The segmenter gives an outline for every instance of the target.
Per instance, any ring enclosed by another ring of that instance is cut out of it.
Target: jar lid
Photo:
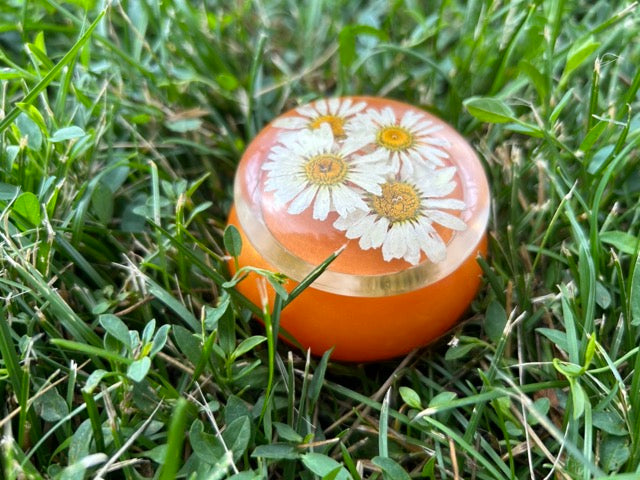
[[[235,204],[240,224],[256,251],[275,269],[296,281],[300,281],[334,252],[341,250],[339,255],[313,284],[313,288],[343,295],[372,297],[394,295],[418,289],[442,279],[457,269],[470,256],[476,256],[487,227],[490,197],[486,175],[473,149],[451,126],[427,112],[405,103],[377,97],[343,97],[319,100],[284,113],[266,126],[248,146],[239,164],[234,187]]]

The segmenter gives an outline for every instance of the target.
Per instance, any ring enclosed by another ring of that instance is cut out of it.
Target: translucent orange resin
[[[234,204],[228,222],[238,227],[244,242],[238,265],[258,267],[284,273],[290,280],[285,287],[289,290],[336,250],[344,249],[317,281],[282,311],[280,325],[302,345],[318,355],[333,347],[332,359],[365,362],[397,356],[429,343],[450,329],[467,309],[481,282],[481,271],[475,258],[486,253],[486,230],[490,200],[487,179],[474,151],[456,131],[434,116],[410,105],[388,99],[367,97],[346,97],[314,102],[285,113],[261,131],[247,149],[239,164],[235,183]],[[256,275],[251,274],[237,285],[237,289],[258,305],[261,301]]]

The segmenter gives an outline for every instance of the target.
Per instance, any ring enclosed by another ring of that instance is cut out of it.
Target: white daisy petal
[[[420,222],[415,226],[421,246],[421,248],[432,262],[442,262],[446,257],[446,247],[444,243],[433,227],[423,222]]]
[[[287,189],[282,188],[278,189],[271,189],[276,191],[274,195],[280,203],[285,204],[287,203],[300,194],[307,186],[305,183],[300,182],[294,185]]]
[[[387,261],[398,258],[402,258],[407,250],[406,241],[404,234],[404,229],[399,225],[395,225],[390,228],[382,245],[383,258]]]
[[[331,208],[331,198],[330,189],[321,187],[319,188],[315,199],[313,213],[313,218],[320,220],[325,220]]]
[[[406,229],[406,240],[407,250],[404,255],[404,260],[405,260],[413,265],[417,265],[419,262],[421,254],[420,244],[419,242],[417,233],[413,225],[410,225],[410,228]]]
[[[332,195],[335,211],[341,216],[343,216],[354,210],[366,210],[367,206],[362,197],[353,189],[343,185],[332,189]]]
[[[310,186],[301,192],[291,203],[287,211],[291,214],[297,214],[301,213],[309,207],[318,189],[318,186]]]
[[[275,120],[272,124],[275,127],[285,129],[301,129],[306,128],[307,122],[303,119],[299,117],[283,117]]]
[[[390,107],[385,107],[381,112],[380,117],[381,121],[379,123],[382,125],[391,125],[396,124],[396,117],[394,112],[392,108]]]
[[[414,130],[417,123],[424,117],[415,113],[409,109],[403,116],[400,122],[400,125],[410,130]]]
[[[327,109],[327,105],[324,100],[321,100],[315,103],[315,105],[316,109],[318,113],[323,116],[328,114],[329,112]]]
[[[442,130],[442,125],[434,125],[430,120],[425,120],[415,125],[413,129],[417,134],[422,135],[428,135],[436,132]]]
[[[338,98],[332,98],[328,100],[328,113],[332,115],[337,115],[341,105],[340,99]]]
[[[367,218],[368,212],[363,210],[355,210],[344,216],[340,216],[334,223],[333,226],[337,229],[343,231],[349,231],[354,228]],[[347,238],[357,238],[359,235],[352,237],[347,233]]]
[[[360,238],[360,244],[362,248],[366,250],[371,247],[363,245],[363,239],[364,241],[371,231],[374,224],[375,219],[371,216],[365,216],[349,228],[346,233],[347,238],[353,239],[356,238]]]
[[[389,226],[389,220],[383,217],[378,220],[375,224],[373,228],[370,233],[371,239],[371,246],[374,248],[379,248],[383,244],[385,237],[388,232]]]
[[[366,102],[359,102],[351,106],[352,101],[349,101],[349,104],[343,104],[341,115],[347,117],[351,117],[357,114],[363,110],[366,106]]]
[[[308,118],[312,118],[317,115],[317,111],[312,108],[312,106],[308,105],[303,105],[305,106],[298,107],[295,111],[303,116]]]
[[[430,210],[425,212],[425,213],[432,222],[439,224],[445,227],[453,230],[462,231],[466,229],[467,227],[464,221],[457,217],[447,213],[440,211],[434,210]]]

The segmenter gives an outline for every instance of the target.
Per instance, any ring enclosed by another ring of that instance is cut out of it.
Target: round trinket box
[[[240,231],[244,244],[237,264],[281,272],[290,279],[284,287],[289,290],[337,250],[341,253],[308,288],[281,311],[281,327],[316,355],[333,348],[332,359],[351,361],[369,361],[394,357],[431,342],[452,327],[468,307],[481,283],[481,270],[475,258],[486,253],[486,235],[490,198],[487,178],[474,150],[450,125],[417,107],[389,99],[370,97],[346,97],[319,100],[282,114],[262,130],[247,148],[239,164],[234,185],[234,204],[228,220]],[[262,302],[257,277],[252,274],[237,284],[237,289],[258,305]],[[270,292],[269,300],[273,305],[274,292]]]

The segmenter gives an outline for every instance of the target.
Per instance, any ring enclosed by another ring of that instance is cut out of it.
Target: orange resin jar
[[[318,355],[333,347],[332,359],[351,361],[372,361],[398,356],[431,342],[451,328],[468,307],[481,283],[481,271],[475,258],[486,253],[486,235],[490,198],[486,176],[474,150],[453,128],[436,117],[411,105],[383,98],[365,97],[344,97],[317,101],[297,108],[278,117],[259,133],[242,156],[236,175],[233,208],[228,219],[241,233],[243,246],[238,265],[258,267],[285,274],[290,279],[284,287],[290,290],[335,251],[342,251],[317,280],[281,312],[281,326],[303,346]],[[261,301],[258,278],[252,273],[235,287],[259,306]],[[269,302],[273,305],[274,292],[269,291]]]

